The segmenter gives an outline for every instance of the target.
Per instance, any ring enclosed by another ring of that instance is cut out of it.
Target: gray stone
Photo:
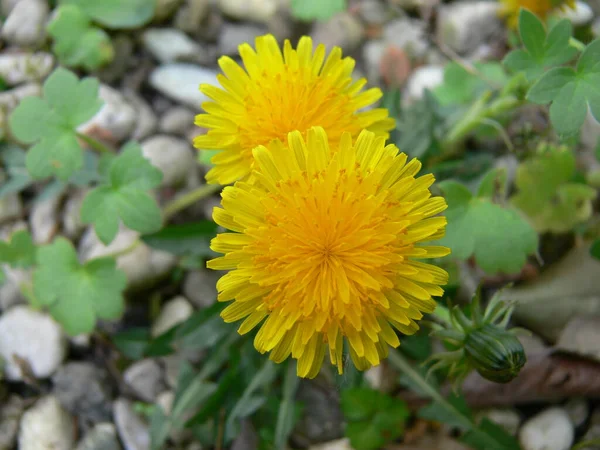
[[[495,41],[503,36],[504,26],[499,15],[500,3],[483,1],[465,1],[442,5],[440,9],[438,19],[437,37],[441,42],[460,54],[467,54],[474,51],[481,45],[489,41]]]
[[[124,371],[123,378],[126,384],[142,399],[147,402],[155,402],[159,394],[164,391],[166,387],[163,382],[162,370],[159,364],[154,359],[143,359],[132,364]]]
[[[33,204],[30,214],[29,219],[31,234],[34,242],[39,245],[48,243],[59,230],[59,210],[62,199],[62,195],[55,195],[43,200],[36,200]]]
[[[195,117],[195,113],[189,109],[184,107],[176,106],[166,111],[160,119],[158,127],[160,132],[178,135],[184,137],[193,125]]]
[[[569,416],[574,426],[578,427],[584,424],[589,414],[589,406],[588,401],[584,398],[578,397],[569,399],[564,405],[565,410]]]
[[[444,73],[443,67],[429,65],[427,66],[422,66],[414,70],[407,83],[405,90],[405,94],[403,98],[403,104],[407,106],[422,98],[426,89],[430,90],[443,83]]]
[[[574,427],[565,409],[554,407],[543,411],[525,422],[519,433],[519,441],[524,450],[569,450],[573,442],[574,436]]]
[[[58,400],[53,396],[48,396],[40,399],[28,410],[23,415],[20,426],[19,439],[19,450],[39,450],[43,449],[62,450],[71,450],[74,444],[74,423],[71,417],[61,406]]]
[[[111,403],[112,399],[110,381],[108,373],[102,368],[86,362],[70,362],[61,367],[53,377],[53,393],[67,410],[72,414],[78,417],[80,421],[86,425],[111,420]]]
[[[354,450],[350,443],[350,440],[347,438],[338,439],[309,447],[309,450]]]
[[[175,26],[185,32],[194,33],[198,31],[208,14],[210,7],[210,0],[186,0],[184,4],[178,9],[175,19]]]
[[[566,18],[572,22],[574,26],[584,26],[592,22],[594,18],[594,13],[591,7],[587,3],[580,1],[575,1],[575,9],[566,8],[559,10],[556,16],[560,18]]]
[[[31,53],[23,52],[17,53],[5,53],[0,55],[0,75],[7,85],[12,86],[29,82],[39,81],[45,78],[51,71],[54,65],[54,58],[52,54],[41,52]]]
[[[189,172],[196,169],[196,164],[192,148],[187,141],[168,135],[156,135],[142,142],[141,146],[143,155],[156,167],[163,173],[162,186],[172,186],[182,184],[185,180]]]
[[[26,361],[37,378],[45,378],[53,374],[58,368],[64,359],[66,354],[67,341],[61,327],[48,315],[28,308],[24,306],[15,306],[4,313],[0,318],[0,354],[6,362],[5,371],[6,377],[11,380],[21,380],[22,376],[20,368],[13,358],[13,354]]]
[[[198,111],[201,109],[201,104],[208,99],[199,89],[199,85],[203,83],[217,85],[216,77],[217,73],[213,70],[204,68],[193,64],[177,63],[171,63],[157,67],[150,75],[149,80],[150,85],[164,95],[171,98],[179,103],[187,105]]]
[[[14,7],[20,0],[0,0],[0,12],[1,12],[3,16],[8,16],[11,12]]]
[[[589,110],[584,123],[581,132],[581,142],[586,151],[593,152],[600,141],[600,123],[594,119],[594,118]]]
[[[186,275],[183,284],[183,293],[195,306],[201,309],[211,306],[215,303],[217,296],[216,282],[220,278],[221,274],[217,272],[203,269],[192,271]]]
[[[248,21],[252,21],[264,23],[268,23],[277,12],[278,0],[217,0],[217,4],[218,6],[224,14],[236,19]]]
[[[23,400],[19,397],[15,395],[11,395],[8,399],[4,400],[0,409],[0,449],[8,449],[13,448],[18,434],[20,420],[24,409]]]
[[[121,398],[115,401],[113,408],[113,412],[115,423],[120,438],[124,446],[125,450],[149,450],[150,446],[150,435],[148,425],[136,414],[130,401]]]
[[[69,195],[64,205],[63,211],[62,224],[64,234],[71,239],[77,239],[85,229],[86,225],[82,223],[80,211],[84,199],[88,192],[88,189],[79,189]]]
[[[4,23],[1,33],[3,39],[7,42],[16,46],[30,47],[36,47],[43,43],[46,38],[46,23],[49,12],[48,3],[44,0],[21,0],[14,7]]]
[[[595,359],[600,361],[600,314],[596,316],[578,316],[573,318],[568,322],[560,335],[556,344],[557,348]]]
[[[174,326],[187,320],[193,314],[193,307],[185,297],[181,296],[177,296],[164,304],[158,316],[152,325],[151,334],[155,337],[167,331]]]
[[[303,446],[336,439],[340,438],[343,434],[343,416],[340,407],[339,402],[331,391],[326,387],[318,387],[313,381],[301,380],[297,396],[297,400],[304,403],[306,409],[309,413],[302,416],[295,428],[293,436],[297,437],[297,442]]]
[[[248,43],[254,46],[255,38],[266,33],[266,28],[262,27],[258,25],[250,24],[225,23],[218,38],[218,53],[225,55],[238,55],[238,46],[244,43]]]
[[[18,218],[22,215],[22,203],[18,194],[9,194],[4,197],[0,199],[0,224],[4,223],[11,220]]]
[[[329,51],[335,46],[340,46],[345,53],[353,52],[362,42],[364,34],[364,27],[358,18],[348,12],[344,12],[335,15],[327,21],[316,22],[312,29],[311,36],[315,42],[324,44]]]
[[[120,142],[125,140],[131,136],[136,122],[136,111],[133,106],[129,104],[120,92],[107,85],[100,84],[99,95],[104,104],[97,114],[88,121],[77,128],[79,132],[96,136],[106,137],[108,140]]]
[[[519,414],[516,410],[508,408],[494,408],[481,411],[477,414],[478,419],[482,419],[485,418],[498,425],[504,429],[508,433],[513,436],[516,436],[519,426],[521,422],[521,418]]]
[[[194,60],[197,56],[205,50],[202,47],[183,32],[179,30],[171,28],[151,28],[144,31],[142,35],[142,41],[146,49],[161,63],[167,63],[177,61],[185,61]]]
[[[414,58],[421,58],[425,56],[429,47],[427,37],[426,24],[424,21],[407,18],[399,18],[385,25],[383,32],[383,36],[386,44],[405,51],[408,55]]]
[[[371,25],[381,25],[388,21],[392,15],[387,4],[378,0],[363,0],[357,5],[358,13],[362,19],[362,20]]]
[[[21,287],[26,286],[31,284],[31,271],[29,270],[17,268],[13,268],[7,265],[0,266],[0,271],[4,272],[5,279],[4,283],[0,285],[0,310],[5,310],[19,304],[25,303],[26,300],[22,293]]]
[[[158,122],[158,118],[148,103],[134,92],[132,91],[128,91],[124,93],[124,95],[127,101],[133,106],[136,111],[137,118],[135,126],[131,135],[131,139],[139,141],[149,136],[155,132]]]
[[[117,434],[115,427],[112,423],[105,422],[107,423],[100,423],[94,426],[94,428],[87,432],[76,448],[76,450],[121,450],[122,447],[118,441]]]

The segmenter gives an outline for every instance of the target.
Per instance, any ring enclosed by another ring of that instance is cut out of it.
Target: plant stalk
[[[173,216],[180,211],[185,209],[202,199],[206,198],[222,189],[222,185],[203,185],[177,197],[163,207],[163,216],[165,223]]]
[[[115,150],[105,145],[99,141],[91,137],[81,133],[76,133],[77,137],[83,141],[93,150],[101,154],[114,154]]]

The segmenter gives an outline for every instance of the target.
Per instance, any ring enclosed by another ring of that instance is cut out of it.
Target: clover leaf
[[[0,159],[8,176],[8,180],[3,180],[2,185],[0,187],[0,199],[10,194],[17,193],[29,187],[33,182],[25,166],[26,152],[19,147],[7,145],[0,147]]]
[[[151,20],[154,15],[157,1],[141,0],[60,0],[60,5],[76,5],[88,16],[95,21],[106,27],[115,29],[132,28],[136,28],[145,24]]]
[[[448,208],[445,214],[448,221],[445,237],[440,240],[440,244],[450,247],[455,258],[465,260],[473,256],[477,264],[485,271],[489,273],[516,273],[523,267],[528,256],[536,251],[538,242],[537,235],[531,225],[513,209],[504,207],[493,202],[490,196],[489,177],[486,177],[478,196],[473,196],[467,187],[457,182],[449,180],[439,184],[448,203]]]
[[[125,145],[121,154],[113,159],[108,165],[105,182],[94,189],[85,197],[81,210],[81,218],[84,223],[92,223],[98,236],[103,243],[108,244],[113,240],[117,233],[120,220],[131,229],[144,233],[152,233],[158,231],[162,224],[162,217],[161,212],[154,198],[150,195],[146,191],[159,185],[162,179],[162,172],[153,166],[142,154],[139,144],[131,142]]]
[[[574,154],[566,148],[557,148],[540,149],[540,153],[529,159],[519,166],[516,175],[516,184],[518,191],[511,199],[511,203],[526,214],[538,232],[550,231],[557,233],[566,232],[570,230],[576,225],[588,219],[592,213],[592,202],[596,195],[595,189],[583,184],[572,181],[576,173],[576,162]]]
[[[553,125],[558,134],[564,136],[569,136],[578,132],[585,120],[589,108],[594,118],[600,122],[600,39],[596,39],[586,47],[579,59],[575,69],[568,67],[560,67],[549,70],[532,86],[527,95],[528,99],[534,103],[543,104],[551,103],[550,110],[550,118]]]
[[[57,10],[53,20],[48,25],[48,33],[54,38],[53,51],[64,65],[75,67],[82,67],[90,71],[95,69],[111,61],[114,55],[114,51],[108,34],[101,29],[93,26],[88,16],[76,5],[62,5]]]
[[[509,80],[501,64],[494,62],[477,62],[473,65],[480,75],[470,72],[463,66],[455,62],[448,63],[444,70],[444,80],[442,84],[435,87],[432,91],[436,99],[442,106],[457,105],[466,105],[472,103],[478,95],[490,87],[490,83],[503,85]]]
[[[409,415],[409,411],[404,401],[393,398],[378,391],[367,388],[356,388],[343,391],[341,405],[347,423],[345,436],[349,437],[353,448],[357,450],[375,450],[394,440],[402,435],[404,431],[404,425]]]
[[[83,151],[77,139],[76,127],[92,118],[103,105],[98,96],[99,83],[96,79],[88,78],[79,81],[73,73],[63,68],[57,68],[46,80],[43,87],[44,98],[34,97],[25,97],[11,115],[9,120],[12,131],[16,138],[23,142],[35,145],[28,150],[26,157],[26,167],[31,176],[36,179],[48,177],[54,174],[64,182],[83,165]]]
[[[297,19],[305,21],[318,20],[327,20],[337,13],[345,10],[346,6],[346,0],[331,0],[327,1],[317,0],[291,0],[291,9],[293,16]]]
[[[18,230],[13,233],[8,242],[4,242],[0,241],[0,263],[5,263],[15,267],[21,267],[25,268],[34,265],[36,257],[36,250],[37,250],[30,234],[27,230]]]
[[[37,300],[42,306],[46,306],[53,317],[62,324],[67,334],[74,335],[93,331],[97,319],[113,320],[121,316],[125,307],[122,293],[126,286],[126,278],[124,273],[117,269],[114,258],[99,258],[90,260],[83,264],[79,262],[75,249],[67,239],[60,237],[50,244],[39,248],[37,255],[37,267],[33,275],[34,292]]]
[[[573,31],[571,23],[568,19],[563,19],[556,23],[547,34],[543,24],[537,16],[526,9],[522,9],[519,18],[519,30],[525,49],[518,49],[511,52],[507,55],[503,62],[510,69],[516,71],[524,71],[529,80],[533,80],[542,75],[545,70],[551,67],[563,64],[573,59],[577,51],[569,42]]]

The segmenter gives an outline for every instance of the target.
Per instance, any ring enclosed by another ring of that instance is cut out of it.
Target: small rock
[[[146,49],[161,63],[165,63],[177,61],[186,61],[195,60],[204,50],[201,46],[183,32],[179,30],[171,28],[149,28],[142,35],[142,41]]]
[[[21,421],[19,437],[19,450],[39,450],[43,449],[62,450],[71,450],[74,444],[74,424],[72,419],[68,413],[62,408],[58,400],[53,396],[47,396],[37,401],[34,406],[24,413]]]
[[[221,274],[217,272],[201,269],[199,270],[191,271],[186,276],[183,283],[183,293],[195,306],[201,309],[206,308],[212,305],[216,302],[217,295],[216,282],[220,278]]]
[[[187,108],[178,106],[175,106],[166,111],[161,118],[158,125],[159,131],[166,133],[173,134],[185,137],[187,131],[194,125],[195,113]]]
[[[407,18],[399,18],[385,25],[383,32],[384,41],[389,46],[405,51],[410,57],[419,59],[425,56],[429,47],[427,37],[426,24],[424,21]]]
[[[363,39],[364,33],[364,28],[358,18],[348,12],[342,12],[323,22],[316,22],[311,33],[311,36],[315,42],[324,44],[329,51],[335,46],[340,46],[345,53],[349,53],[357,49]]]
[[[38,200],[33,203],[29,218],[31,233],[34,242],[39,245],[48,243],[59,230],[59,210],[62,199],[62,195],[55,195],[41,201]]]
[[[130,137],[136,122],[136,111],[133,106],[128,103],[120,92],[107,85],[100,84],[99,95],[104,104],[97,114],[87,122],[79,126],[77,130],[82,133],[105,138],[109,141],[120,142],[125,140]]]
[[[259,438],[250,420],[246,419],[242,421],[240,431],[234,440],[231,445],[230,450],[258,450]]]
[[[305,405],[305,411],[311,411],[311,414],[304,414],[296,425],[294,434],[298,440],[297,442],[303,446],[307,446],[311,444],[338,439],[343,435],[343,417],[340,407],[339,402],[329,390],[317,387],[313,381],[301,380],[298,391],[297,399]]]
[[[148,426],[135,412],[130,401],[121,398],[115,401],[113,408],[113,414],[118,433],[124,446],[125,450],[149,450],[150,446],[150,435]]]
[[[139,233],[122,227],[111,244],[107,246],[100,242],[91,226],[81,238],[79,246],[80,257],[85,261],[131,248],[131,250],[117,258],[117,267],[125,272],[128,282],[128,288],[133,289],[143,287],[147,288],[167,274],[175,265],[177,260],[175,256],[167,252],[152,249],[143,243],[135,244],[139,237]]]
[[[363,58],[364,59],[368,78],[372,83],[379,83],[381,76],[381,62],[386,51],[387,44],[382,40],[369,40],[364,43],[362,50]]]
[[[350,441],[348,438],[340,439],[309,447],[309,450],[354,450],[350,443]]]
[[[49,12],[48,3],[44,0],[21,0],[14,7],[4,23],[1,33],[3,39],[7,42],[16,46],[29,47],[36,47],[43,43],[46,37],[46,23]]]
[[[584,2],[580,1],[576,1],[574,9],[569,8],[565,8],[559,11],[556,15],[559,18],[565,18],[571,21],[574,26],[584,26],[590,23],[594,18],[594,13],[592,9],[589,5]]]
[[[31,281],[31,272],[32,271],[18,268],[13,268],[7,265],[3,266],[5,267],[0,266],[0,272],[3,271],[5,278],[4,283],[0,285],[0,310],[6,310],[18,304],[26,303],[26,300],[23,295],[21,290],[21,286],[26,285],[30,285]]]
[[[125,382],[139,397],[145,401],[150,402],[156,401],[158,395],[165,390],[165,386],[162,380],[162,370],[159,364],[154,359],[143,359],[132,364],[127,368],[123,374],[123,378]]]
[[[142,142],[141,146],[143,155],[156,167],[163,173],[162,186],[171,186],[181,184],[186,178],[190,170],[194,170],[196,165],[191,147],[186,141],[178,138],[166,135],[156,135]]]
[[[588,151],[593,152],[600,141],[600,122],[596,121],[589,110],[584,123],[581,132],[581,142],[584,148]]]
[[[151,331],[152,336],[155,337],[169,330],[174,326],[187,320],[193,314],[193,307],[184,296],[178,296],[165,303],[153,324]]]
[[[18,194],[9,194],[1,198],[0,199],[0,224],[4,223],[11,220],[18,218],[22,215],[22,203]],[[2,177],[0,173],[0,180],[2,180]]]
[[[19,426],[19,422],[24,409],[23,400],[19,397],[15,395],[11,395],[7,400],[3,400],[3,404],[0,408],[0,449],[8,449],[13,448],[17,437]]]
[[[165,414],[166,416],[170,415],[174,401],[175,397],[175,393],[172,391],[163,391],[156,399],[156,404],[160,406]]]
[[[172,63],[160,66],[151,73],[149,80],[151,86],[163,94],[181,103],[189,106],[196,110],[200,110],[202,103],[208,99],[199,89],[199,85],[204,83],[216,85],[217,83],[216,77],[217,73],[213,70],[206,69],[192,64],[178,63]]]
[[[160,21],[167,19],[179,6],[183,0],[156,0],[156,3],[154,17],[155,20]]]
[[[20,0],[0,0],[0,11],[4,17],[9,15],[14,7]]]
[[[21,370],[14,360],[13,354],[27,361],[34,375],[38,378],[45,378],[53,374],[58,368],[64,359],[66,354],[67,341],[59,324],[46,314],[32,310],[24,306],[15,306],[4,313],[0,318],[0,355],[5,359],[5,374],[8,379],[18,381],[22,379]]]
[[[100,80],[102,82],[108,84],[117,84],[131,69],[135,64],[133,56],[135,45],[130,35],[124,33],[120,33],[110,37],[114,53],[112,60],[108,64],[101,67],[95,72]]]
[[[175,26],[185,32],[194,33],[200,28],[204,20],[207,16],[210,8],[210,0],[186,0],[184,4],[179,9],[175,18]]]
[[[595,316],[590,315],[586,316],[578,316],[570,319],[560,335],[557,344],[557,348],[575,353],[584,356],[590,357],[600,361],[600,316]]]
[[[86,189],[81,189],[72,193],[67,199],[64,205],[62,224],[64,234],[71,239],[77,239],[85,229],[86,225],[82,223],[80,211],[84,199],[88,192]]]
[[[61,367],[53,377],[53,393],[67,410],[87,426],[100,422],[111,420],[111,388],[108,373],[102,368],[86,362],[70,362]]]
[[[443,83],[444,75],[444,71],[443,67],[437,66],[421,66],[412,73],[407,83],[403,104],[407,106],[422,98],[426,89],[430,90]]]
[[[387,4],[378,0],[363,0],[357,5],[358,13],[364,22],[370,25],[381,25],[388,21],[391,15]]]
[[[542,412],[531,418],[523,425],[519,433],[519,440],[524,450],[569,450],[573,442],[574,436],[574,429],[566,410],[557,407],[553,407]]]
[[[588,416],[589,412],[589,405],[586,399],[578,397],[576,398],[571,398],[564,404],[564,408],[569,416],[573,424],[576,428],[584,424]]]
[[[7,53],[0,55],[0,76],[8,86],[14,86],[22,83],[39,81],[45,78],[52,70],[54,63],[54,58],[50,53],[38,52],[36,53]]]
[[[487,419],[503,428],[507,433],[513,436],[516,436],[521,420],[519,413],[516,410],[507,408],[500,409],[499,407],[495,409],[490,409],[481,411],[476,415],[480,419],[487,418]]]
[[[218,53],[224,55],[238,55],[238,46],[244,43],[254,44],[256,37],[266,34],[266,28],[257,25],[249,24],[225,23],[218,38]]]
[[[76,450],[121,450],[121,446],[118,441],[117,434],[115,427],[112,423],[104,422],[106,423],[100,423],[94,426],[94,428],[87,432],[76,448]]]
[[[476,1],[463,1],[444,5],[440,8],[437,32],[438,40],[460,54],[466,54],[475,50],[479,46],[487,41],[497,40],[504,34],[504,28],[498,13],[500,6],[498,2]]]
[[[236,19],[248,21],[254,21],[264,23],[268,23],[276,13],[278,4],[278,0],[218,0],[217,3],[218,6],[224,14]]]
[[[124,92],[125,99],[133,106],[136,111],[137,120],[134,128],[131,137],[134,140],[140,141],[154,133],[157,127],[158,119],[153,110],[148,103],[134,92]]]

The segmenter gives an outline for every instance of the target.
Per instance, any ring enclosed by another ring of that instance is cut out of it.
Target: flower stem
[[[219,191],[223,186],[218,185],[202,185],[178,197],[166,204],[163,210],[163,217],[165,222],[169,220],[174,215],[180,211],[185,209],[198,201],[207,197]]]
[[[81,133],[77,133],[77,137],[83,141],[92,149],[100,154],[105,153],[112,154],[116,151],[105,145],[99,141],[91,137]]]

